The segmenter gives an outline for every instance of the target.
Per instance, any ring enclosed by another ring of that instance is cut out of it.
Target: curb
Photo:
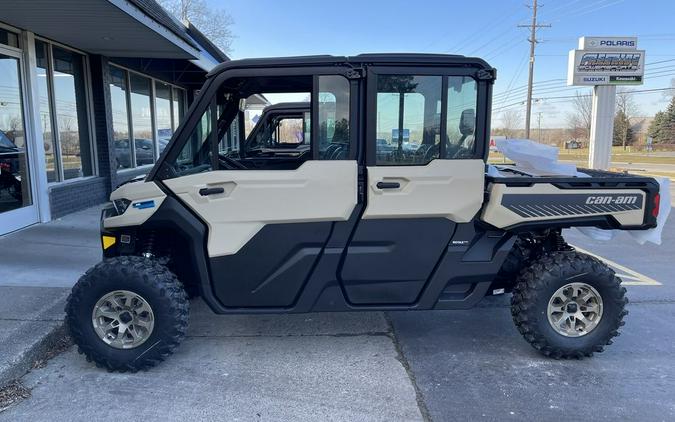
[[[62,340],[68,333],[63,319],[55,319],[38,319],[25,321],[9,338],[5,343],[8,350],[2,350],[5,355],[0,357],[0,388],[5,387],[13,381],[22,377],[32,369],[36,364],[48,357],[50,350]],[[51,306],[41,315],[47,315],[51,311],[52,317],[56,309],[62,312],[65,296]]]

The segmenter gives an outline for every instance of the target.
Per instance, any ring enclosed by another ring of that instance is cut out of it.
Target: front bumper
[[[123,255],[132,254],[135,249],[135,234],[134,230],[123,228],[106,228],[104,223],[107,218],[113,217],[119,215],[112,204],[108,204],[101,212],[100,223],[100,232],[102,253],[104,258],[108,258]]]

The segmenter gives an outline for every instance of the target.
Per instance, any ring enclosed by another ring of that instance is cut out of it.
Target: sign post
[[[637,37],[580,37],[579,42],[579,49],[569,51],[568,74],[568,85],[587,86],[593,86],[592,112],[590,138],[589,167],[597,169],[608,169],[610,162],[615,111],[616,91],[616,85],[639,85],[643,83],[645,50],[637,50]]]

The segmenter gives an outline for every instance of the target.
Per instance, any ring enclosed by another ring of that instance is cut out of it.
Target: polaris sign
[[[609,85],[639,85],[643,83],[645,56],[645,50],[637,50],[637,37],[582,37],[579,40],[579,49],[570,51],[568,67],[568,85],[584,85],[588,86]]]
[[[633,50],[637,48],[637,37],[581,37],[579,41],[579,45],[578,49],[590,51],[593,50]]]

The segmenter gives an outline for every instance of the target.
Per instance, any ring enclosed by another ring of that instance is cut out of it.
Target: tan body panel
[[[368,167],[368,204],[363,216],[363,219],[439,217],[446,218],[459,223],[471,221],[482,206],[483,199],[485,163],[481,160],[443,160],[437,159],[424,166],[388,166]],[[378,182],[400,182],[400,189],[377,189]]]
[[[357,161],[307,161],[295,170],[228,170],[207,172],[166,180],[165,184],[170,189],[209,225],[208,253],[210,257],[236,254],[265,224],[324,221],[347,221],[357,203]],[[199,189],[223,187],[225,193],[206,196],[200,196]]]
[[[104,228],[111,228],[142,225],[160,206],[166,197],[166,194],[153,182],[136,182],[123,185],[111,193],[110,200],[125,199],[132,201],[127,209],[122,215],[106,218],[104,222]],[[133,207],[133,203],[150,200],[154,201],[154,207],[139,209]]]
[[[530,186],[510,187],[505,184],[493,183],[488,186],[490,200],[485,207],[481,217],[482,220],[498,228],[507,228],[517,224],[540,221],[550,221],[562,219],[590,217],[601,215],[611,215],[623,226],[635,226],[643,224],[646,194],[638,189],[595,189],[591,191],[582,189],[560,189],[550,183],[537,183]],[[503,199],[505,195],[551,195],[551,199],[559,200],[564,199],[565,195],[582,195],[587,196],[620,195],[641,196],[641,206],[637,206],[632,209],[623,210],[619,207],[614,205],[594,205],[578,204],[562,206],[551,206],[544,201],[538,200],[530,205],[525,202],[525,208],[521,207],[522,213],[517,213],[503,205]],[[528,212],[540,215],[526,216],[521,214]]]

